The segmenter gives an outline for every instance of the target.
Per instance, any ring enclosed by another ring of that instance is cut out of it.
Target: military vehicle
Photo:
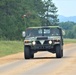
[[[23,31],[22,35],[23,35],[24,38],[25,36],[24,43],[24,58],[27,59],[34,58],[34,53],[38,52],[39,51],[48,51],[52,53],[56,53],[56,58],[62,58],[63,56],[63,33],[62,29],[58,26],[44,26],[42,27],[30,27],[25,30],[27,31]]]

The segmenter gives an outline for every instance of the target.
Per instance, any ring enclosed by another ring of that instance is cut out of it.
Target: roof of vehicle
[[[40,26],[38,27],[27,27],[30,28],[61,28],[58,26]]]

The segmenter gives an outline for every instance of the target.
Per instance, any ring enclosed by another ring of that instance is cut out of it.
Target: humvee
[[[30,27],[25,30],[27,31],[23,31],[22,35],[23,35],[24,38],[25,36],[24,43],[24,58],[27,59],[34,58],[34,53],[35,53],[39,51],[48,51],[52,53],[56,53],[56,58],[60,58],[63,57],[63,33],[62,29],[58,26],[45,26],[43,27]]]

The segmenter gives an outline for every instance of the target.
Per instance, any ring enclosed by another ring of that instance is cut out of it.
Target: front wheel
[[[56,58],[60,58],[63,57],[63,50],[62,50],[60,45],[57,45],[56,48]]]
[[[24,46],[24,58],[26,59],[30,59],[31,58],[31,54],[30,49],[29,47]]]

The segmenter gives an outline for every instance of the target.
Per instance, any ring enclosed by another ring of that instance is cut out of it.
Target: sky
[[[68,17],[71,16],[76,16],[76,0],[52,0],[52,1],[58,9],[58,14],[61,15]]]

